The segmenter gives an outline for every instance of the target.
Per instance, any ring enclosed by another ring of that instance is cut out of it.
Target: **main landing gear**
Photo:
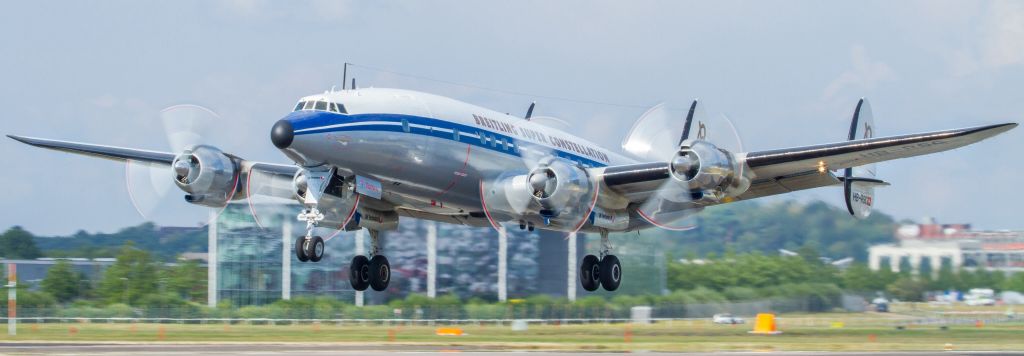
[[[360,291],[364,291],[369,287],[376,291],[382,291],[386,290],[389,284],[391,276],[390,264],[385,256],[379,254],[379,232],[375,230],[369,230],[371,241],[370,258],[363,255],[358,255],[354,257],[350,265],[350,283],[353,289]]]
[[[608,291],[613,291],[617,290],[621,283],[622,273],[621,265],[618,258],[610,253],[612,249],[608,237],[608,231],[601,231],[601,246],[600,257],[592,255],[586,255],[583,259],[580,268],[579,278],[583,288],[587,291],[593,291],[597,290],[599,286]]]

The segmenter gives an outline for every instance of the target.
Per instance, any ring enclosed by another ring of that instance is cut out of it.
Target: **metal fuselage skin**
[[[301,156],[300,164],[308,167],[327,165],[335,167],[341,172],[377,180],[382,184],[383,195],[377,203],[383,206],[400,207],[445,215],[480,213],[483,209],[480,190],[482,181],[509,174],[526,174],[529,168],[522,158],[520,147],[535,147],[572,162],[580,167],[593,168],[630,163],[634,161],[567,133],[520,118],[440,96],[405,90],[371,88],[327,93],[305,97],[301,101],[323,100],[344,105],[346,114],[317,110],[297,110],[286,116],[294,130],[294,140],[285,151],[290,157]],[[364,203],[375,204],[372,200],[364,199]]]

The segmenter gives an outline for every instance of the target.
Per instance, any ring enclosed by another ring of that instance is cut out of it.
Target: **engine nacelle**
[[[186,201],[195,204],[212,207],[224,207],[228,201],[234,199],[238,186],[239,167],[233,159],[215,147],[199,145],[187,150],[175,158],[171,165],[175,183],[179,188],[188,193],[185,197]]]
[[[686,146],[682,146],[670,163],[670,172],[673,178],[680,182],[691,194],[690,200],[701,200],[706,199],[719,200],[728,196],[737,196],[748,190],[750,183],[749,179],[742,173],[742,163],[735,159],[734,155],[705,141],[695,141]]]
[[[559,158],[549,157],[542,160],[530,173],[498,179],[494,184],[484,188],[483,199],[492,218],[514,220],[529,216],[538,216],[555,225],[574,226],[586,220],[593,204],[595,187],[586,171]]]
[[[576,166],[554,158],[550,158],[541,162],[541,164],[527,175],[527,181],[529,188],[529,193],[541,208],[540,214],[547,216],[556,216],[573,202],[577,202],[588,198],[589,193],[592,192],[593,186],[586,172]]]

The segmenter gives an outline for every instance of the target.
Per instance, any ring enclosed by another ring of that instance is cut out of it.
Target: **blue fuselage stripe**
[[[349,115],[318,111],[296,111],[288,116],[296,135],[306,135],[330,132],[353,131],[403,132],[455,141],[518,157],[522,157],[519,151],[521,147],[536,147],[541,150],[553,152],[558,157],[578,162],[586,166],[603,168],[606,164],[578,154],[526,141],[497,132],[481,128],[433,118],[399,114],[355,114]],[[428,126],[426,128],[416,126]]]

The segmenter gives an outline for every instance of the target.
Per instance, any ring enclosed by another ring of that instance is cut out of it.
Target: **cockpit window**
[[[340,103],[337,103],[338,111],[338,112],[343,114],[347,114],[347,111],[344,105]]]
[[[306,110],[310,110],[313,108],[314,102],[312,101],[307,101],[304,106],[303,109]]]
[[[327,111],[327,103],[323,101],[317,101],[315,104],[315,110]]]
[[[302,110],[303,106],[304,106],[305,102],[299,102],[296,106],[293,111],[297,111]]]
[[[329,102],[329,111],[334,112],[338,112],[338,109],[336,103],[332,102]]]

